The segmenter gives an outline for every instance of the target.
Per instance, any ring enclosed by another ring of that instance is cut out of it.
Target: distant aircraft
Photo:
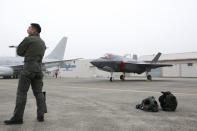
[[[103,57],[101,57],[97,59],[91,61],[90,63],[98,68],[98,69],[112,73],[111,74],[110,81],[114,80],[113,79],[113,72],[124,72],[122,73],[124,74],[120,75],[120,79],[123,80],[125,79],[125,73],[135,73],[140,74],[144,72],[146,72],[146,75],[148,80],[152,80],[152,76],[149,73],[151,70],[159,67],[171,66],[173,65],[167,64],[157,64],[158,60],[161,55],[161,53],[158,53],[153,60],[149,63],[142,61],[138,61],[135,55],[133,59],[132,59],[125,56],[120,56],[111,54],[107,54]]]
[[[65,52],[66,45],[67,41],[67,37],[63,37],[54,49],[48,56],[44,58],[42,62],[43,64],[43,70],[51,70],[51,68],[56,69],[60,66],[69,61],[77,60],[75,59],[67,60],[63,60]],[[24,63],[24,58],[22,57],[17,56],[15,57],[0,57],[0,76],[2,76],[4,78],[18,78],[18,76],[23,67]],[[9,46],[12,47],[14,46]]]

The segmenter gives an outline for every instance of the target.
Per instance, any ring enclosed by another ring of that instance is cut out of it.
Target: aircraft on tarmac
[[[67,60],[63,60],[65,52],[66,45],[67,41],[67,37],[63,37],[53,50],[47,57],[43,58],[42,65],[43,63],[43,70],[50,70],[52,67],[53,69],[56,68],[57,70],[58,66],[64,65],[66,62],[76,60],[76,59]],[[24,58],[22,57],[17,56],[15,57],[0,57],[0,76],[2,76],[4,78],[18,78],[18,76],[23,67],[24,63]],[[9,47],[14,47],[12,46],[11,46]]]
[[[120,75],[120,79],[123,80],[125,79],[125,73],[135,73],[140,74],[144,72],[146,72],[147,80],[152,80],[152,76],[148,73],[152,70],[150,69],[160,68],[158,67],[173,66],[169,64],[157,64],[158,60],[161,55],[161,53],[158,53],[150,63],[149,63],[142,61],[138,61],[136,56],[132,59],[125,56],[114,55],[112,54],[107,54],[103,57],[101,57],[97,59],[91,61],[90,63],[98,68],[98,69],[112,73],[111,74],[110,81],[113,81],[113,72],[124,72],[122,73],[124,74]]]

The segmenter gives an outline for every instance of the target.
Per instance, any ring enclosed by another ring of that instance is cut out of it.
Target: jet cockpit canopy
[[[120,56],[109,53],[106,53],[106,55],[105,53],[103,57],[100,58],[107,59],[119,58]]]

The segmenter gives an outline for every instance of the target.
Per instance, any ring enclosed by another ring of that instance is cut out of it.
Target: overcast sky
[[[9,45],[18,45],[27,35],[26,31],[30,23],[34,22],[40,24],[42,28],[41,36],[44,40],[49,48],[46,53],[47,54],[51,51],[63,36],[67,36],[68,40],[65,57],[66,59],[79,57],[88,58],[95,58],[107,53],[112,53],[122,55],[129,53],[133,54],[144,55],[154,54],[159,51],[163,53],[197,52],[197,0],[1,0],[0,9],[0,46],[0,56],[14,56],[15,53],[13,49],[8,48]]]

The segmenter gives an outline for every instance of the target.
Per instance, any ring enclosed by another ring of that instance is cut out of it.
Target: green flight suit
[[[34,34],[27,37],[21,42],[17,48],[17,54],[20,56],[24,57],[24,68],[21,72],[18,85],[17,93],[15,110],[14,111],[14,115],[12,119],[23,119],[23,116],[25,108],[27,96],[27,93],[29,89],[30,85],[31,85],[33,92],[34,95],[36,99],[37,107],[37,116],[43,116],[45,112],[47,112],[46,104],[45,102],[45,98],[42,92],[43,83],[42,78],[43,80],[43,74],[41,69],[42,61],[46,48],[44,41],[40,38],[39,34]]]

